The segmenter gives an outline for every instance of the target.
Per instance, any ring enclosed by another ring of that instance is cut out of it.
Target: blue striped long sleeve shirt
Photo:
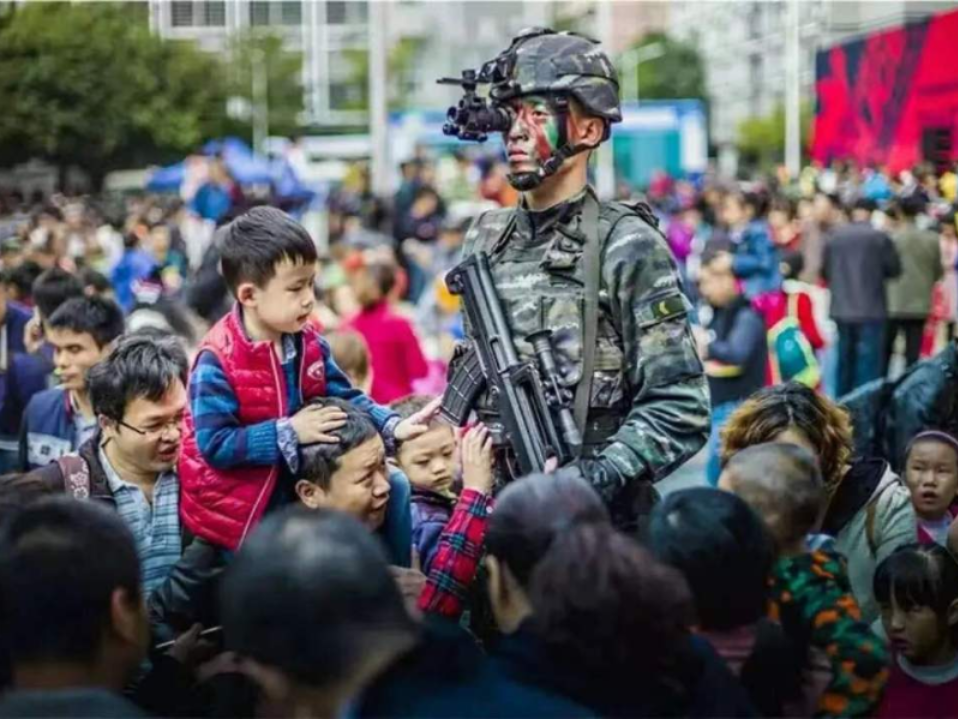
[[[199,355],[190,380],[189,392],[191,409],[196,429],[196,440],[199,451],[211,466],[218,469],[228,469],[245,466],[265,466],[277,464],[284,460],[292,471],[296,471],[295,462],[291,461],[298,451],[298,444],[287,417],[279,417],[250,425],[242,425],[238,416],[239,402],[228,375],[213,352],[205,351]],[[344,399],[365,412],[388,441],[400,418],[393,411],[376,403],[361,391],[352,386],[346,376],[333,360],[328,343],[321,339],[320,343],[325,366],[327,396]],[[290,417],[302,407],[303,401],[298,379],[301,357],[293,336],[284,336],[282,366],[286,383],[288,412]]]

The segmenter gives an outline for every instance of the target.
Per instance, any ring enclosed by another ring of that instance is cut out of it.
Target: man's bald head
[[[764,443],[747,448],[732,456],[727,463],[720,479],[720,487],[733,492],[747,502],[765,521],[781,550],[792,547],[801,542],[808,533],[817,527],[825,500],[825,493],[823,479],[815,456],[805,448],[785,443]]]

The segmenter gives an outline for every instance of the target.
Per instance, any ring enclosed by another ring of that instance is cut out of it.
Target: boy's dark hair
[[[328,490],[332,476],[339,467],[339,461],[344,455],[378,435],[376,428],[366,414],[348,402],[338,399],[326,397],[312,400],[307,406],[338,407],[346,414],[346,422],[342,427],[332,433],[340,439],[338,443],[318,443],[302,446],[300,451],[302,460],[301,477],[325,490]]]
[[[854,210],[865,211],[870,213],[876,211],[878,208],[877,203],[871,199],[862,197],[855,201],[853,207]]]
[[[696,488],[675,492],[653,509],[648,529],[648,545],[658,558],[680,570],[685,576],[694,596],[699,622],[703,629],[723,631],[754,623],[766,615],[768,598],[767,581],[775,556],[773,543],[762,521],[742,499],[730,493],[708,488]]]
[[[223,623],[229,647],[310,687],[339,685],[350,679],[372,652],[401,649],[413,641],[416,630],[405,609],[380,543],[362,524],[347,515],[329,510],[306,510],[296,506],[268,516],[253,533],[226,571],[220,596]]]
[[[83,285],[78,277],[58,267],[54,267],[42,273],[34,282],[32,289],[32,296],[36,306],[44,320],[48,320],[58,308],[69,299],[76,297],[82,297],[84,293]]]
[[[77,297],[67,301],[47,320],[50,329],[65,329],[80,334],[89,334],[101,349],[122,335],[124,331],[124,313],[114,301],[98,297]]]
[[[949,606],[958,599],[958,564],[947,549],[936,544],[929,545],[909,544],[898,548],[877,567],[873,582],[875,598],[880,605],[890,605],[893,598],[900,607],[906,610],[917,607],[931,607],[939,616],[946,617]]]
[[[418,394],[414,394],[403,398],[395,400],[388,405],[394,411],[403,419],[407,419],[416,413],[424,409],[434,398],[427,395]]]
[[[256,207],[233,221],[223,234],[220,245],[222,274],[231,292],[235,295],[240,284],[250,282],[262,288],[274,277],[277,264],[285,260],[296,263],[311,264],[318,260],[316,245],[306,230],[283,211],[271,207]]]
[[[338,367],[352,379],[357,382],[365,380],[369,375],[369,367],[370,361],[368,347],[362,335],[352,330],[339,330],[326,335],[327,342],[329,343],[333,359]]]
[[[158,402],[167,391],[177,378],[186,386],[188,379],[188,359],[180,343],[175,338],[157,339],[135,334],[122,338],[108,357],[90,369],[87,379],[88,389],[94,413],[116,421],[122,420],[129,403],[139,397]]]
[[[116,589],[123,589],[131,602],[139,601],[141,590],[139,561],[133,536],[117,513],[94,502],[78,501],[72,498],[58,497],[39,501],[19,510],[5,527],[0,538],[0,605],[3,609],[4,634],[14,663],[29,661],[92,661],[99,653],[104,629],[111,621],[111,596]]]
[[[33,286],[36,281],[43,272],[42,266],[31,260],[22,262],[19,266],[4,272],[4,283],[15,287],[22,299],[28,299],[32,298]]]
[[[104,294],[112,289],[112,285],[110,281],[106,276],[90,267],[85,267],[78,272],[79,278],[85,290],[91,289],[98,294]]]
[[[823,480],[815,457],[807,449],[788,443],[765,443],[746,448],[731,457],[724,468],[730,476],[735,494],[740,497],[767,522],[775,524],[771,532],[787,542],[799,541],[813,529],[818,521],[826,497]]]

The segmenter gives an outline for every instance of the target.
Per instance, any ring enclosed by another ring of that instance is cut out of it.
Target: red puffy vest
[[[211,467],[200,452],[196,442],[194,422],[190,408],[186,415],[179,467],[181,520],[190,533],[220,547],[235,551],[263,515],[281,470],[280,466],[249,466],[226,470]],[[241,424],[248,425],[289,416],[285,377],[279,360],[271,342],[253,342],[246,337],[238,305],[209,331],[198,352],[213,352],[219,361],[239,402],[238,416]],[[325,362],[318,328],[308,323],[301,333],[300,388],[304,403],[325,395]]]

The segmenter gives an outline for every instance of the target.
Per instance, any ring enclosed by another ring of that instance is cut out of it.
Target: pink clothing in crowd
[[[393,312],[386,301],[362,310],[344,326],[361,334],[369,347],[371,367],[373,375],[370,395],[377,403],[386,404],[409,395],[413,393],[413,382],[427,374],[429,370],[427,362],[411,324],[407,319]]]

